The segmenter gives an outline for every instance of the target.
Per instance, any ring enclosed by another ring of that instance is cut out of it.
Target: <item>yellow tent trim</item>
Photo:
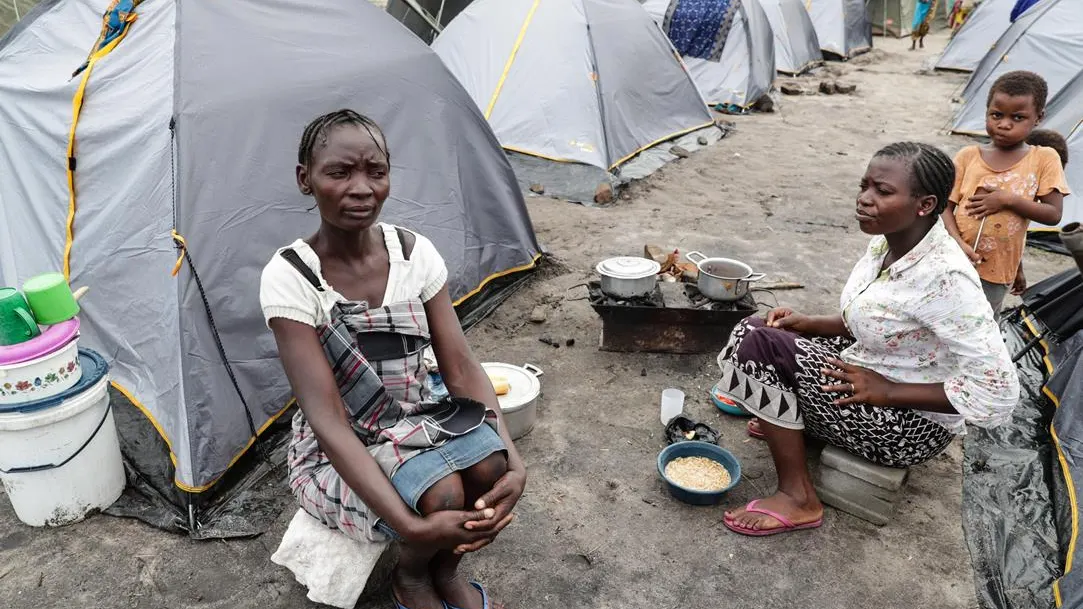
[[[1064,575],[1068,574],[1072,567],[1072,562],[1076,549],[1079,533],[1078,501],[1075,491],[1075,487],[1066,458],[1063,452],[1060,440],[1051,422],[1050,427],[1050,433],[1067,487],[1072,515],[1072,532],[1064,571]],[[1043,360],[1050,375],[1054,373],[1054,367],[1050,358],[1050,346],[1047,341],[1043,340],[1039,343],[1044,353]],[[1059,410],[1060,404],[1059,399],[1047,386],[1043,386],[1042,392]],[[1059,587],[1060,578],[1054,582],[1053,589],[1056,606],[1061,607],[1063,603]],[[1039,333],[1035,325],[1029,317],[1024,317],[1023,322],[1036,337]]]
[[[525,36],[527,30],[541,1],[535,0],[534,1],[526,16],[518,34],[510,54],[506,62],[502,73],[485,112],[485,117],[487,121],[491,116],[496,103]]]
[[[686,134],[704,128],[714,125],[714,120],[706,123],[702,124],[682,130],[660,138],[648,144],[643,146],[615,162],[609,167],[610,171],[644,151],[661,143],[666,141]]]
[[[535,255],[529,263],[498,272],[491,275],[482,281],[478,287],[453,302],[453,306],[457,306],[479,293],[492,281],[505,276],[535,268],[538,262],[541,258],[541,253]]]
[[[73,116],[68,138],[66,165],[67,182],[69,191],[69,203],[66,224],[66,234],[63,258],[63,272],[65,279],[70,280],[70,259],[74,236],[73,232],[76,208],[76,198],[74,180],[74,158],[76,130],[82,107],[87,84],[97,61],[109,54],[124,38],[137,17],[134,13],[127,17],[125,27],[117,37],[107,45],[91,55],[74,96],[72,104],[73,108]]]
[[[197,486],[190,486],[175,480],[174,482],[177,487],[185,492],[194,493],[201,493],[206,491],[218,483],[221,479],[246,453],[255,443],[257,438],[261,435],[287,411],[296,403],[296,398],[291,398],[282,409],[270,417],[257,431],[256,436],[250,438],[243,448],[229,461],[224,471],[205,485]]]
[[[581,161],[570,159],[555,157],[513,146],[506,146],[501,146],[506,150],[555,162],[564,163],[583,163]]]
[[[140,401],[136,399],[133,393],[116,381],[112,381],[111,385],[131,402],[151,423],[160,436],[166,444],[169,451],[169,455],[174,467],[177,467],[177,459],[172,444],[160,424],[150,412]]]

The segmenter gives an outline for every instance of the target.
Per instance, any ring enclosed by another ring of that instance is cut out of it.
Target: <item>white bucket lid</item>
[[[514,412],[538,397],[541,389],[538,377],[523,367],[510,364],[493,362],[481,363],[487,374],[506,378],[509,384],[509,390],[507,394],[498,397],[499,404],[502,412],[507,413]]]
[[[601,275],[611,277],[615,279],[626,279],[631,280],[640,279],[657,275],[661,269],[661,265],[654,260],[640,257],[616,257],[601,261],[596,267],[596,271]]]

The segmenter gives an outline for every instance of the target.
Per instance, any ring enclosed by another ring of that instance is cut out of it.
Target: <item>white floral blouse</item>
[[[943,383],[948,398],[959,415],[919,411],[924,416],[958,433],[965,433],[965,422],[989,428],[1009,420],[1020,395],[1017,374],[980,284],[976,270],[939,220],[916,247],[881,273],[881,268],[889,247],[883,236],[873,238],[864,257],[855,266],[840,299],[845,323],[856,342],[842,353],[843,361],[875,371],[892,381],[908,383]]]

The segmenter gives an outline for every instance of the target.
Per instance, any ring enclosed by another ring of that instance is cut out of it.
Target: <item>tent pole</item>
[[[426,22],[428,26],[438,34],[442,32],[442,27],[438,21],[433,18],[431,14],[418,4],[416,0],[402,0],[405,4]]]

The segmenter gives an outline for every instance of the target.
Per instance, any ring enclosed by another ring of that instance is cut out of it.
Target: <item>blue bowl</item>
[[[737,485],[741,474],[741,469],[738,460],[728,451],[716,445],[697,441],[687,441],[673,444],[662,450],[657,459],[657,466],[659,474],[673,497],[683,502],[693,505],[713,505],[718,503],[725,493]],[[665,474],[665,468],[671,460],[683,457],[705,457],[717,462],[723,466],[730,474],[731,482],[726,488],[718,491],[708,492],[689,489],[678,485],[667,478]]]
[[[712,403],[720,410],[731,415],[751,418],[752,414],[730,399],[720,392],[716,386],[709,392]]]

